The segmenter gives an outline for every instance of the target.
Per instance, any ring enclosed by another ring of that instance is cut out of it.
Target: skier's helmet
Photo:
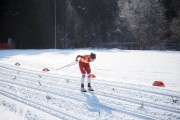
[[[95,59],[96,59],[96,54],[92,53],[90,54],[90,58]]]

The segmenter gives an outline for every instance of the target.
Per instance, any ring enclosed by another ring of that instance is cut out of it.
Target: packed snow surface
[[[0,57],[0,120],[58,120],[62,119],[101,120],[138,119],[156,119],[169,120],[180,119],[180,52],[176,51],[137,51],[133,50],[105,49],[81,49],[59,50],[50,49],[46,50],[0,50]],[[84,55],[89,54],[92,52],[96,54],[97,58],[94,62],[90,63],[92,73],[97,77],[92,79],[92,86],[95,92],[80,93],[80,83],[81,75],[78,64],[74,64],[77,55]],[[165,85],[165,87],[151,86],[156,81],[162,81]],[[47,72],[41,71],[45,68],[51,70]],[[63,67],[71,63],[74,65],[65,67]]]

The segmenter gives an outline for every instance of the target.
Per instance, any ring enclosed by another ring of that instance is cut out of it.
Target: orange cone
[[[161,81],[154,81],[153,86],[165,87],[165,84]]]
[[[93,74],[91,74],[91,78],[95,78],[97,77]]]

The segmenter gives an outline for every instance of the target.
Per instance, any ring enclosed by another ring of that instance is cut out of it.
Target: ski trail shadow
[[[108,106],[100,102],[96,95],[92,94],[84,94],[85,98],[86,96],[87,105],[88,109],[93,112],[97,112],[104,111],[108,113],[112,113],[112,111],[118,111],[116,109]]]

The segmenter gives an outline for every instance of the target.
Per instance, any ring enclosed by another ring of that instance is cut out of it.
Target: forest
[[[7,43],[10,39],[14,48],[19,49],[62,49],[85,48],[117,48],[122,49],[145,50],[180,50],[180,0],[0,0],[0,43]]]

